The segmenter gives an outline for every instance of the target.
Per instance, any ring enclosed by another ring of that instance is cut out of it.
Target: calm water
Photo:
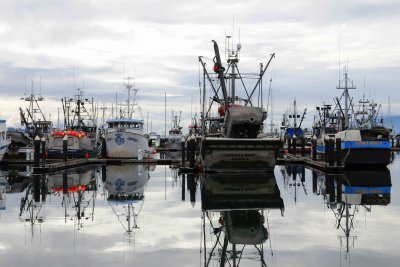
[[[298,166],[276,166],[274,174],[209,175],[199,178],[192,175],[178,176],[177,171],[167,166],[146,166],[132,165],[83,168],[34,178],[35,183],[31,184],[26,169],[16,170],[3,170],[3,175],[8,176],[11,187],[3,197],[0,213],[0,266],[220,266],[221,259],[228,266],[378,266],[398,266],[400,259],[398,249],[400,237],[400,203],[399,196],[400,154],[386,171],[350,172],[340,177],[326,176]]]

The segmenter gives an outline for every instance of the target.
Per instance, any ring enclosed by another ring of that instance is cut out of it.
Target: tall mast
[[[344,90],[343,94],[345,98],[345,102],[344,119],[345,124],[344,125],[344,129],[348,129],[349,127],[349,104],[350,100],[349,93],[348,89],[356,89],[352,81],[350,81],[348,77],[347,68],[345,68],[344,79],[345,80],[340,81],[338,87],[337,85],[337,89],[342,89]],[[342,85],[344,82],[344,88]]]
[[[295,98],[293,104],[294,104],[293,108],[294,107],[293,113],[294,119],[294,128],[297,128],[297,109],[296,104],[296,100]]]

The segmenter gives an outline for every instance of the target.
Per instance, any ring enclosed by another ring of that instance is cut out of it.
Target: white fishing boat
[[[107,128],[105,136],[108,157],[117,158],[139,158],[151,154],[153,149],[149,145],[148,135],[144,134],[144,121],[141,115],[140,107],[138,105],[136,99],[138,89],[134,88],[132,84],[130,84],[128,78],[128,83],[124,85],[128,92],[128,96],[126,104],[120,104],[119,112],[117,112],[116,118],[107,120]],[[133,91],[133,100],[131,95]]]
[[[0,119],[0,161],[2,160],[7,149],[11,142],[10,138],[8,136],[7,138],[7,133],[6,120]]]

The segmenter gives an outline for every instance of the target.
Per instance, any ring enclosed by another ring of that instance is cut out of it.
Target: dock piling
[[[46,139],[44,135],[41,140],[41,145],[42,161],[42,166],[45,167],[46,153]]]
[[[337,166],[342,166],[341,151],[341,138],[337,138],[336,141],[336,162]]]
[[[303,137],[301,137],[301,156],[304,157],[305,155],[305,138]]]
[[[181,157],[183,158],[181,158],[182,162],[181,165],[184,166],[185,164],[185,158],[186,160],[185,153],[185,140],[182,136],[181,143],[181,149],[182,153]]]
[[[315,136],[316,135],[314,135],[311,142],[312,144],[312,160],[315,161],[317,160],[317,140]]]
[[[326,162],[330,167],[334,166],[335,159],[334,152],[334,140],[330,138],[327,138],[323,141],[325,141],[325,158]]]
[[[34,167],[39,167],[40,159],[40,148],[41,140],[39,136],[36,136],[34,140]]]
[[[102,145],[101,150],[101,155],[104,159],[105,158],[107,157],[107,153],[106,142],[105,137],[103,134],[101,140]]]
[[[292,154],[296,155],[297,145],[297,138],[294,136],[292,140]]]
[[[63,139],[63,162],[67,162],[68,154],[67,156],[68,144],[68,137],[66,134]]]
[[[186,178],[185,176],[187,175],[183,174],[182,175],[182,190],[181,194],[182,192],[182,198],[181,196],[182,201],[185,201],[185,191],[186,193],[185,188],[186,190],[185,186],[186,188],[185,182],[186,184]]]

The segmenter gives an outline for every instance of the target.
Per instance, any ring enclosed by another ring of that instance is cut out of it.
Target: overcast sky
[[[276,52],[276,57],[264,79],[273,79],[275,121],[279,121],[295,96],[300,109],[308,108],[309,120],[314,114],[315,106],[332,100],[339,92],[335,89],[339,78],[339,35],[342,66],[348,64],[350,76],[359,90],[351,93],[356,98],[364,93],[383,105],[381,113],[387,115],[388,98],[390,94],[392,114],[400,114],[399,72],[400,60],[400,2],[396,0],[332,1],[267,1],[263,0],[229,1],[148,0],[122,1],[87,0],[81,1],[28,0],[24,1],[2,0],[0,6],[0,115],[9,120],[8,125],[14,125],[18,120],[18,106],[26,106],[19,98],[30,91],[33,78],[36,93],[41,88],[41,93],[47,99],[45,109],[56,120],[61,97],[74,95],[72,71],[74,65],[77,87],[84,87],[86,97],[93,97],[101,104],[111,105],[117,91],[122,92],[123,67],[125,63],[125,75],[135,75],[136,87],[140,88],[139,101],[145,117],[148,111],[155,130],[161,131],[164,127],[164,91],[167,95],[168,120],[171,109],[183,111],[184,127],[188,123],[191,112],[199,111],[199,71],[198,56],[213,57],[212,40],[217,40],[223,51],[225,32],[233,33],[234,42],[238,42],[240,32],[242,72],[258,71],[259,63],[267,61],[269,54]],[[27,90],[25,90],[25,76],[27,80]]]

